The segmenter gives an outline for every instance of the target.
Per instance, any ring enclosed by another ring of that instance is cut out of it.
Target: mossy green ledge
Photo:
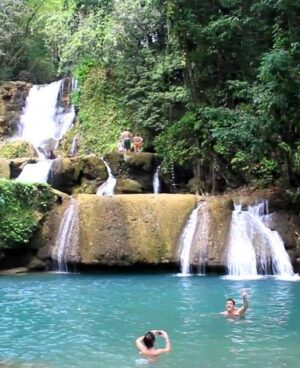
[[[83,194],[77,196],[79,207],[80,231],[79,250],[80,258],[79,263],[87,265],[126,266],[142,264],[149,265],[171,264],[178,262],[178,244],[180,235],[188,217],[196,204],[196,195],[173,195],[163,194],[159,195],[145,194],[120,195],[105,197]]]

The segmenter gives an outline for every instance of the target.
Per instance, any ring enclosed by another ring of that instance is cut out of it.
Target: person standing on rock
[[[125,152],[129,152],[131,149],[131,144],[133,136],[131,132],[128,130],[126,130],[121,133],[120,141],[121,141]]]
[[[235,300],[230,298],[226,300],[226,309],[225,311],[220,313],[226,317],[240,317],[244,315],[247,310],[249,306],[248,300],[248,296],[247,291],[243,289],[242,291],[241,289],[241,294],[243,301],[243,305],[240,309],[235,306],[236,304]]]
[[[134,152],[136,152],[136,153],[141,151],[143,143],[143,138],[138,135],[135,135],[132,140],[134,148]]]
[[[155,362],[159,355],[170,352],[171,350],[171,345],[170,340],[168,335],[165,331],[161,330],[151,330],[144,335],[136,339],[136,345],[139,351],[139,353],[149,360],[151,362]],[[155,344],[155,336],[161,336],[165,341],[165,348],[156,349],[154,346]]]

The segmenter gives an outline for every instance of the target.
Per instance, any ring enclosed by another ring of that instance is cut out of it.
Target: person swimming
[[[155,362],[159,355],[170,352],[171,350],[171,345],[170,340],[168,335],[165,331],[161,330],[151,330],[144,335],[137,338],[135,342],[140,354],[142,355],[150,361]],[[165,341],[165,348],[161,348],[157,349],[154,347],[156,338],[155,336],[161,336]]]
[[[243,299],[243,305],[240,309],[235,306],[236,304],[235,300],[230,298],[226,300],[226,309],[225,311],[220,313],[226,317],[240,317],[244,315],[247,310],[249,306],[248,299],[248,295],[246,290],[241,290],[241,295]]]

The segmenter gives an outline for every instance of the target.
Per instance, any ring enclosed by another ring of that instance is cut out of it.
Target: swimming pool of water
[[[127,368],[147,366],[137,353],[134,343],[136,337],[151,329],[166,329],[170,335],[173,351],[149,366],[164,368],[197,368],[252,367],[295,368],[300,366],[300,283],[280,281],[270,279],[254,281],[236,281],[224,280],[218,277],[177,277],[169,274],[147,275],[98,275],[38,274],[34,275],[4,277],[0,277],[0,367],[69,368]],[[245,318],[232,321],[217,314],[224,309],[224,305],[226,297],[233,297],[240,301],[239,292],[241,288],[248,288],[251,306]]]

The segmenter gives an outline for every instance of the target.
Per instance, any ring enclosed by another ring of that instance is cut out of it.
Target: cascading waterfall
[[[160,192],[160,183],[159,174],[160,166],[158,166],[154,174],[153,179],[153,193],[155,194],[159,194]]]
[[[114,189],[116,185],[117,180],[112,174],[111,169],[107,163],[104,159],[102,159],[107,169],[108,174],[108,178],[98,189],[96,193],[97,195],[101,196],[105,196],[114,195]]]
[[[79,227],[78,206],[76,200],[72,198],[63,216],[55,243],[55,246],[52,254],[52,258],[57,262],[57,272],[68,272],[68,262],[72,261],[72,260],[75,255],[79,241]]]
[[[66,132],[72,126],[75,116],[75,111],[73,105],[63,106],[58,103],[59,97],[64,87],[64,81],[60,80],[46,85],[36,85],[31,88],[28,95],[25,108],[20,120],[18,134],[13,138],[18,138],[32,143],[38,153],[40,161],[36,164],[31,164],[26,170],[27,164],[18,179],[19,180],[33,182],[46,182],[51,165],[51,160],[47,159],[58,145],[60,140]]]
[[[236,205],[232,215],[228,247],[227,264],[229,276],[226,278],[243,278],[247,279],[258,278],[267,275],[273,275],[279,278],[289,279],[298,278],[295,274],[282,240],[277,232],[269,229],[267,225],[269,218],[268,207],[268,203],[265,201],[253,206],[249,206],[248,210],[242,210],[242,205]]]
[[[190,255],[192,247],[194,242],[195,232],[197,227],[199,206],[197,206],[192,212],[188,219],[188,220],[180,238],[179,249],[180,258],[181,276],[188,276],[191,274],[190,265]]]

